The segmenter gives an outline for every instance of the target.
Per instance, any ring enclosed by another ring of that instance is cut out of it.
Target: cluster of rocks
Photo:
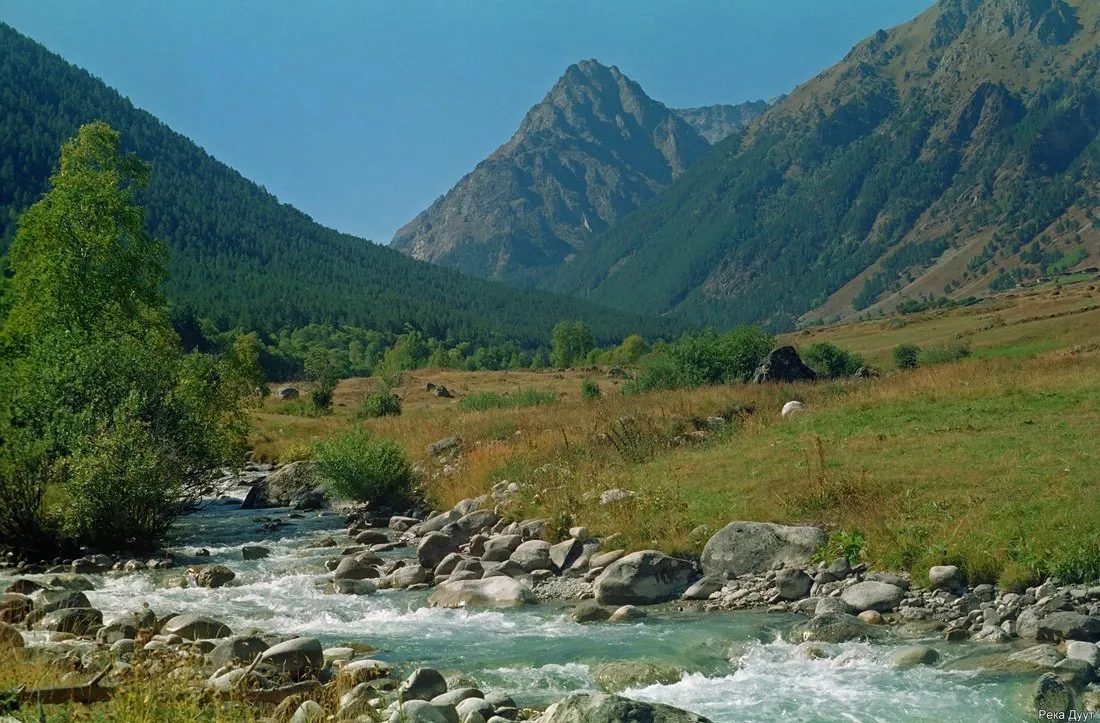
[[[18,559],[14,553],[6,553],[0,561],[0,568],[7,569],[15,576],[30,575],[81,575],[105,573],[110,571],[123,572],[133,572],[141,570],[166,569],[174,567],[176,563],[171,556],[164,554],[150,558],[139,558],[128,556],[111,556],[103,554],[90,554],[77,558],[58,558],[48,561],[35,561]]]
[[[592,597],[592,582],[605,567],[626,553],[621,550],[603,554],[584,528],[573,528],[565,541],[553,545],[542,538],[547,520],[508,521],[486,506],[492,501],[488,496],[459,502],[454,509],[431,515],[424,519],[397,515],[384,520],[362,517],[351,523],[347,532],[354,544],[343,550],[341,557],[329,561],[335,588],[340,592],[369,595],[377,589],[433,589],[428,604],[440,607],[484,606],[489,607],[514,607],[534,603],[539,599]],[[415,548],[415,558],[382,559],[379,554],[401,547]]]

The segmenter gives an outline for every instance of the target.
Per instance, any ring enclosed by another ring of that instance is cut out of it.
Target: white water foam
[[[1028,720],[1010,704],[1011,688],[1006,683],[981,678],[976,674],[925,667],[902,671],[889,667],[890,648],[854,643],[828,647],[832,657],[818,658],[807,654],[806,648],[778,641],[750,646],[737,671],[728,676],[710,677],[690,673],[673,685],[655,685],[624,691],[627,697],[681,707],[706,716],[718,723],[728,722],[762,723],[785,719],[801,721],[850,721],[854,723],[895,723],[901,721],[973,721],[979,723]]]

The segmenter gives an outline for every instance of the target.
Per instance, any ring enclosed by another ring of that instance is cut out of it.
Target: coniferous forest
[[[193,329],[200,318],[207,335],[232,329],[260,332],[267,343],[288,348],[287,335],[306,326],[313,330],[297,337],[301,341],[342,336],[334,345],[345,349],[356,338],[365,346],[378,337],[392,343],[396,335],[414,332],[452,347],[461,344],[490,348],[509,359],[516,347],[532,353],[549,344],[552,327],[563,318],[584,320],[599,344],[616,343],[634,332],[650,338],[675,335],[680,327],[673,322],[543,293],[525,293],[410,259],[386,247],[324,227],[222,163],[88,73],[72,65],[6,25],[0,24],[0,252],[6,251],[14,237],[18,215],[45,192],[62,144],[86,123],[102,119],[121,132],[123,148],[152,165],[148,188],[137,198],[145,208],[149,233],[166,243],[172,253],[165,288],[177,325]]]

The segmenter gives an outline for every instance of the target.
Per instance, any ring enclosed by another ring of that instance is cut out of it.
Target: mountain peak
[[[617,220],[657,193],[705,153],[708,144],[684,119],[646,94],[640,85],[613,67],[588,58],[569,66],[540,102],[526,114],[515,134],[445,195],[396,234],[391,245],[417,258],[448,265],[467,273],[525,283],[566,259]]]

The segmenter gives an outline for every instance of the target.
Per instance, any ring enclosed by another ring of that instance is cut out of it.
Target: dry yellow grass
[[[801,345],[827,339],[865,354],[881,367],[896,343],[938,344],[967,337],[977,352],[967,361],[869,380],[790,385],[716,387],[624,396],[602,375],[603,399],[581,400],[580,383],[592,373],[474,373],[423,371],[407,374],[398,392],[406,398],[403,416],[361,422],[374,433],[399,441],[420,470],[430,499],[441,508],[488,491],[499,481],[516,482],[521,488],[512,513],[553,519],[558,527],[582,523],[601,535],[617,535],[621,546],[698,553],[709,532],[733,519],[825,524],[830,530],[860,530],[867,540],[865,553],[876,565],[917,570],[945,560],[963,564],[974,576],[1019,583],[1051,570],[1069,576],[1100,575],[1099,453],[1091,439],[1100,424],[1100,355],[1096,350],[1100,319],[1087,286],[1054,294],[1049,291],[1003,298],[994,306],[915,315],[897,329],[880,322],[823,329],[787,338]],[[258,454],[273,459],[289,445],[329,434],[354,422],[351,413],[372,382],[350,379],[338,388],[335,416],[303,420],[273,413],[274,401],[258,414]],[[448,386],[459,394],[553,389],[560,399],[551,405],[470,412],[421,390],[426,381]],[[463,439],[462,454],[444,461],[432,459],[426,445],[448,435]],[[739,409],[755,409],[698,442],[707,418]],[[637,492],[637,502],[605,506],[597,503],[600,492],[617,487]],[[804,401],[810,412],[784,423],[777,412],[790,398]]]

